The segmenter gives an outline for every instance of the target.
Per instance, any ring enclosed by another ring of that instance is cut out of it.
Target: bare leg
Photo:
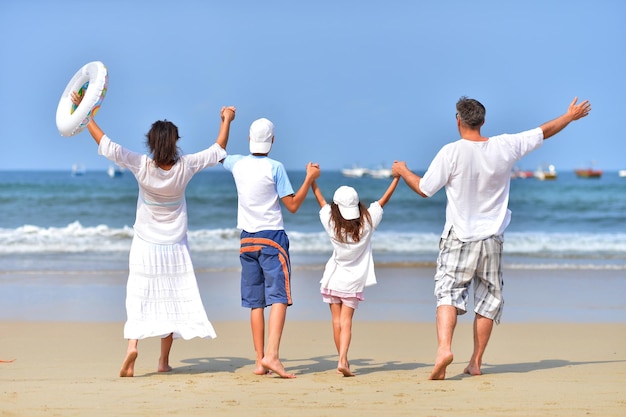
[[[256,355],[254,374],[261,375],[268,373],[268,369],[264,368],[261,362],[263,358],[264,354],[265,326],[264,308],[252,308],[250,314],[251,326],[254,348]]]
[[[338,355],[340,355],[341,341],[341,331],[342,327],[341,318],[342,304],[336,303],[332,304],[329,304],[331,312],[333,328],[333,335]],[[344,371],[341,370],[338,363],[337,373],[344,374]],[[349,369],[349,362],[346,357],[347,366]]]
[[[167,337],[161,339],[161,355],[159,359],[158,368],[158,372],[168,372],[172,370],[171,366],[169,364],[169,354],[172,346],[173,340],[173,334],[170,333]]]
[[[339,355],[340,347],[341,323],[341,304],[336,304],[338,303],[333,304],[329,304],[331,314],[333,330],[333,337],[337,352]]]
[[[475,376],[483,374],[481,372],[482,358],[487,346],[493,327],[493,320],[478,314],[476,314],[473,327],[474,335],[474,351],[467,367],[465,368],[464,373]]]
[[[138,343],[138,339],[129,339],[128,344],[126,356],[122,365],[120,372],[120,377],[134,377],[134,366],[136,359],[138,355],[138,348],[137,350]]]
[[[448,365],[452,363],[453,359],[453,354],[451,348],[453,335],[457,320],[457,312],[455,306],[442,305],[437,308],[436,322],[438,346],[437,355],[434,367],[429,378],[432,380],[441,380],[445,379],[446,369]]]
[[[286,372],[279,358],[279,349],[286,316],[287,304],[276,303],[271,306],[269,321],[268,340],[266,353],[261,362],[264,368],[269,369],[283,378],[295,378],[295,375]]]
[[[350,370],[350,367],[347,356],[351,340],[351,332],[354,309],[343,304],[340,304],[341,314],[341,326],[340,347],[338,369],[343,375],[345,377],[351,377],[356,375]]]
[[[340,344],[341,324],[340,319],[341,309],[341,305],[336,303],[330,303],[329,305],[331,313],[332,322],[333,330],[333,337],[338,355],[340,351]],[[342,373],[338,368],[336,373]]]

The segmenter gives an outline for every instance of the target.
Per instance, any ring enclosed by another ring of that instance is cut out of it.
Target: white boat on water
[[[557,173],[554,165],[549,165],[547,170],[543,169],[540,165],[534,173],[535,178],[539,179],[540,180],[555,180],[557,177]]]
[[[359,167],[355,165],[351,168],[347,168],[341,169],[342,176],[343,175],[347,177],[354,178],[364,177],[363,176],[369,173],[369,171],[367,168]]]
[[[123,175],[123,169],[116,165],[110,165],[107,170],[107,174],[112,178],[119,177]]]
[[[77,163],[72,165],[72,170],[71,172],[72,176],[81,176],[85,174],[86,172],[86,170],[85,165]]]
[[[381,168],[374,169],[369,171],[369,175],[374,178],[388,178],[392,177],[392,170],[388,168],[384,168],[380,167]]]

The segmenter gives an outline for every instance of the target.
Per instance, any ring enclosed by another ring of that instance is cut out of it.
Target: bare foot
[[[450,351],[448,354],[443,355],[440,357],[438,356],[434,367],[429,378],[431,380],[441,380],[445,379],[446,370],[447,366],[451,364],[453,360],[453,355]]]
[[[482,373],[479,366],[468,365],[464,370],[464,374],[466,374],[474,376],[482,375]]]
[[[351,371],[349,365],[347,366],[338,366],[337,370],[345,377],[353,377],[356,375],[352,372]]]
[[[256,375],[266,375],[270,373],[270,371],[262,366],[260,361],[257,361],[255,365],[255,368],[253,372]]]
[[[341,372],[339,365],[336,372],[339,374],[343,374],[342,370]],[[349,369],[350,367],[350,365],[348,361],[347,366]]]
[[[270,370],[278,375],[282,378],[296,378],[296,375],[292,374],[286,372],[282,364],[279,359],[270,360],[265,356],[261,361],[261,365],[266,369]]]
[[[16,359],[13,359],[9,360],[0,360],[0,363],[10,363],[14,361]]]
[[[172,371],[172,367],[168,365],[159,365],[158,368],[158,372],[168,372]]]
[[[120,377],[134,377],[134,366],[138,353],[137,349],[133,349],[128,351],[120,372]]]

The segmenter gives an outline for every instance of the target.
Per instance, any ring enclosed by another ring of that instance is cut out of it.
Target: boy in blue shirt
[[[274,140],[274,124],[267,119],[261,118],[251,124],[249,137],[250,155],[229,155],[223,161],[223,166],[232,173],[237,187],[238,199],[237,228],[242,229],[241,236],[240,261],[242,266],[241,277],[241,288],[242,306],[251,309],[250,317],[254,347],[256,354],[255,374],[262,375],[271,371],[283,378],[295,378],[295,375],[286,372],[279,358],[279,347],[285,320],[287,307],[292,304],[290,285],[291,271],[289,253],[289,240],[284,230],[282,213],[279,201],[292,213],[296,212],[305,200],[308,191],[314,180],[320,176],[319,164],[308,163],[306,167],[306,177],[299,191],[295,194],[283,164],[268,157]],[[271,305],[268,327],[267,350],[265,344],[265,322],[264,309]]]

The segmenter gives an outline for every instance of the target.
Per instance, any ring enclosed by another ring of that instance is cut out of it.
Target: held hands
[[[570,116],[572,120],[577,120],[587,116],[591,110],[591,105],[587,99],[579,104],[576,104],[578,97],[575,97],[570,104],[568,108],[567,114]]]
[[[234,106],[229,106],[227,107],[225,106],[221,108],[220,115],[222,121],[230,122],[234,120],[235,118],[236,107]]]
[[[321,173],[320,168],[320,164],[316,163],[309,162],[306,167],[306,176],[313,180],[319,178]]]
[[[405,161],[399,161],[395,160],[392,166],[392,175],[394,178],[397,177],[401,177],[403,172],[404,173],[405,172],[409,169],[408,168]]]

